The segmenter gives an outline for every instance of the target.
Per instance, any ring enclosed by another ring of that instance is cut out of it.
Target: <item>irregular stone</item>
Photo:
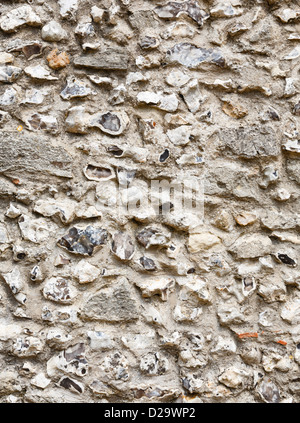
[[[205,101],[206,97],[201,95],[198,84],[198,80],[197,79],[193,79],[185,85],[180,91],[181,94],[188,108],[191,113],[195,113],[199,111],[201,105]]]
[[[49,239],[49,234],[54,232],[54,226],[50,224],[43,219],[38,219],[30,218],[28,215],[22,214],[18,221],[18,225],[20,229],[22,237],[25,240],[30,241],[36,244],[39,244]]]
[[[18,268],[16,267],[11,271],[13,272],[6,273],[2,273],[2,277],[6,283],[9,287],[12,293],[17,301],[22,304],[25,304],[27,297],[26,299],[26,295],[24,292],[25,284]]]
[[[236,389],[245,382],[245,379],[250,376],[248,372],[244,370],[240,369],[236,367],[231,367],[226,370],[219,376],[218,380],[226,386],[230,388],[232,388]]]
[[[37,265],[33,267],[30,273],[30,279],[34,282],[41,282],[43,281],[45,277],[40,266]]]
[[[74,76],[71,76],[67,78],[67,84],[63,91],[59,95],[65,100],[69,100],[75,98],[82,98],[86,97],[90,95],[96,95],[97,93],[87,86],[86,86],[84,82],[75,78]]]
[[[165,60],[167,64],[178,65],[182,65],[188,68],[193,69],[200,69],[203,65],[208,64],[212,64],[224,68],[225,66],[225,60],[221,52],[216,50],[210,49],[201,48],[189,43],[179,43],[167,51]]]
[[[84,106],[77,106],[70,108],[67,112],[67,117],[65,121],[66,129],[67,132],[73,133],[84,134],[88,133],[89,123],[90,119],[90,115],[85,112],[85,110]]]
[[[43,372],[39,373],[34,377],[30,380],[31,385],[35,386],[41,389],[45,389],[51,383],[51,379],[48,379]]]
[[[243,226],[251,225],[252,224],[256,221],[257,221],[257,216],[255,212],[251,213],[252,212],[242,212],[234,217],[238,225]]]
[[[189,239],[189,245],[188,243],[189,250],[192,254],[200,252],[205,251],[210,248],[221,243],[221,241],[219,237],[209,232],[204,232],[206,233],[196,233],[190,234]]]
[[[45,99],[45,97],[49,95],[50,94],[50,90],[46,88],[40,89],[32,88],[27,90],[26,91],[25,97],[21,102],[21,104],[26,104],[39,105],[43,103]]]
[[[166,277],[162,278],[156,278],[138,279],[133,282],[140,288],[142,292],[142,296],[147,298],[156,295],[160,297],[162,301],[167,301],[169,293],[173,291],[175,286],[175,280],[170,277]]]
[[[157,107],[158,108],[164,111],[170,112],[174,112],[177,110],[179,102],[175,94],[163,94],[162,92],[156,93],[148,91],[144,91],[137,94],[137,100],[138,104],[142,105],[144,104]]]
[[[22,69],[18,67],[8,65],[0,66],[0,82],[5,83],[12,83],[16,81],[18,79],[22,72]]]
[[[286,301],[287,297],[287,292],[286,287],[283,281],[275,276],[271,277],[261,280],[259,284],[257,292],[267,303],[277,302],[276,301],[282,302]]]
[[[243,9],[241,8],[236,8],[229,4],[223,3],[221,3],[214,7],[215,8],[210,9],[210,16],[213,18],[230,18],[239,16],[243,14]]]
[[[118,232],[113,235],[112,241],[111,250],[119,259],[127,261],[127,260],[131,260],[135,252],[135,246],[131,237],[127,234],[123,232]]]
[[[70,378],[66,376],[61,378],[58,383],[59,385],[60,386],[71,391],[75,393],[80,394],[84,393],[84,385],[81,383]]]
[[[140,47],[145,50],[148,50],[153,49],[158,47],[160,43],[158,39],[154,37],[148,36],[144,36],[139,42]]]
[[[123,50],[119,49],[107,48],[102,52],[98,52],[100,53],[79,56],[75,57],[73,62],[75,67],[89,68],[97,70],[114,70],[127,71],[129,59],[127,54]]]
[[[181,287],[179,298],[184,301],[186,301],[195,297],[200,303],[207,304],[212,304],[212,297],[206,280],[196,275],[189,275],[184,278],[177,278],[177,282]]]
[[[4,52],[0,52],[0,63],[1,65],[9,63],[13,63],[14,59],[14,56],[12,54]]]
[[[104,229],[91,226],[88,226],[84,229],[80,229],[75,227],[71,228],[67,234],[58,240],[57,244],[61,247],[66,249],[70,252],[74,254],[85,255],[91,256],[100,247],[106,243],[107,237],[107,231]]]
[[[148,375],[161,375],[166,373],[169,369],[169,364],[168,359],[158,352],[154,353],[149,353],[145,355],[141,358],[140,365],[140,370]]]
[[[47,363],[47,373],[49,377],[61,376],[61,372],[68,374],[73,374],[79,377],[85,377],[88,373],[88,363],[85,357],[85,347],[84,343],[78,343],[74,345],[61,352],[57,356],[53,356]]]
[[[281,313],[281,318],[285,321],[292,325],[296,325],[299,324],[300,318],[300,299],[297,295],[295,298],[289,300],[283,307]]]
[[[174,87],[181,87],[185,85],[190,79],[191,77],[188,75],[179,70],[174,70],[167,74],[166,80],[167,84]]]
[[[43,40],[51,42],[55,42],[64,41],[68,39],[68,35],[67,33],[60,24],[61,23],[54,21],[56,20],[52,20],[47,23],[47,24],[43,26],[41,34]]]
[[[221,150],[228,150],[233,154],[245,158],[249,158],[274,156],[278,156],[280,153],[280,148],[277,136],[273,128],[269,127],[257,127],[226,128],[219,131],[219,136],[221,143]]]
[[[44,175],[51,175],[68,178],[72,178],[71,166],[72,162],[71,158],[63,148],[53,146],[46,137],[39,135],[38,138],[32,135],[28,136],[24,134],[20,136],[13,132],[2,132],[0,139],[0,173],[4,174],[8,176],[11,175],[14,179],[18,174],[27,177],[39,174],[39,179]],[[37,150],[37,144],[39,147]]]
[[[281,398],[279,389],[278,388],[273,381],[268,378],[264,378],[258,386],[257,391],[264,402],[269,403],[279,403]]]
[[[26,25],[33,26],[41,26],[42,23],[40,18],[29,5],[25,5],[12,10],[1,16],[0,23],[0,27],[3,31],[8,32],[15,32],[22,27]]]
[[[158,229],[150,227],[146,227],[146,228],[139,232],[136,236],[137,241],[147,249],[152,246],[166,246],[168,243],[170,239],[170,235],[166,233],[164,233]]]
[[[62,18],[70,20],[76,20],[76,16],[78,8],[78,0],[58,0],[58,4],[60,8],[60,14]]]
[[[54,116],[48,115],[44,115],[37,113],[33,113],[35,114],[30,114],[22,115],[22,119],[23,121],[26,125],[28,129],[32,131],[36,131],[43,130],[51,134],[56,134],[58,131],[58,122],[56,117]]]
[[[22,214],[21,210],[18,209],[14,204],[10,203],[9,207],[6,212],[5,215],[7,217],[11,219],[14,219],[18,217]],[[1,229],[0,242],[3,242],[3,235],[2,236],[3,231],[2,227]],[[6,234],[4,239],[8,239]],[[6,241],[4,241],[4,242],[8,242]],[[6,230],[5,231],[6,233]]]
[[[9,106],[13,104],[17,101],[17,91],[12,88],[7,88],[4,92],[0,97],[0,105],[3,106]]]
[[[75,34],[83,38],[88,36],[92,36],[90,37],[96,36],[95,31],[93,24],[90,22],[82,22],[77,25],[75,29]]]
[[[93,6],[91,9],[91,15],[94,22],[99,23],[103,20],[104,16],[105,10],[100,8],[96,6]]]
[[[69,284],[68,280],[60,278],[53,277],[47,280],[45,285],[43,289],[43,294],[45,298],[54,302],[64,304],[72,304],[77,296],[77,290]]]
[[[116,136],[121,134],[125,131],[129,124],[129,120],[128,115],[124,112],[113,112],[107,111],[109,112],[100,112],[95,114],[91,116],[89,124],[90,127],[94,127],[98,128],[102,131],[110,135],[114,135]]]
[[[100,351],[110,350],[110,349],[114,348],[115,344],[115,343],[109,335],[103,332],[97,331],[88,331],[87,333],[89,341],[90,348],[95,351],[99,350]]]
[[[141,265],[145,270],[149,271],[153,271],[157,270],[157,268],[155,264],[154,260],[148,257],[143,256],[141,257],[140,257],[139,261]]]
[[[183,125],[173,129],[169,130],[166,132],[167,136],[172,143],[176,146],[183,146],[189,143],[194,138],[192,134],[192,127],[188,125]]]
[[[102,321],[110,323],[127,322],[134,321],[139,318],[138,305],[128,282],[125,277],[121,277],[116,281],[119,283],[108,288],[103,288],[98,293],[94,294],[83,304],[82,308],[81,315],[84,320],[91,320]]]
[[[237,104],[229,100],[225,100],[227,101],[223,101],[222,111],[229,116],[236,119],[240,119],[244,117],[248,114],[248,110],[239,104]]]
[[[73,339],[72,335],[68,334],[66,334],[63,330],[56,328],[54,329],[50,329],[47,334],[46,342],[51,348],[60,349],[58,350],[65,349],[72,340]]]
[[[35,357],[43,351],[44,345],[43,343],[39,338],[31,336],[27,336],[29,337],[21,337],[17,338],[12,346],[12,348],[11,353],[15,356],[22,358]]]
[[[47,57],[47,59],[49,67],[55,70],[57,70],[66,67],[69,63],[70,65],[70,60],[68,54],[65,52],[64,51],[58,54],[58,49],[55,49],[51,51]]]
[[[274,15],[279,18],[279,20],[283,23],[292,23],[296,21],[300,18],[300,10],[296,10],[289,8],[285,8],[287,9],[280,9],[277,11],[275,11]]]
[[[83,260],[79,261],[75,267],[74,270],[73,274],[80,284],[84,284],[93,282],[97,280],[100,275],[101,271],[97,267],[90,264],[83,259]]]
[[[272,243],[269,237],[258,233],[256,234],[248,234],[240,236],[232,245],[227,248],[231,253],[235,254],[237,258],[243,259],[248,258],[254,258],[263,256],[271,253],[272,249]]]
[[[35,67],[34,65],[32,66],[26,67],[24,70],[25,74],[29,76],[34,79],[44,81],[53,81],[58,80],[58,78],[51,75],[49,71],[47,69],[40,65],[36,65]]]
[[[159,17],[163,19],[176,19],[182,15],[187,16],[193,20],[202,28],[204,22],[210,17],[205,11],[201,9],[196,1],[189,0],[182,2],[169,2],[165,5],[156,7],[154,11],[157,15]]]

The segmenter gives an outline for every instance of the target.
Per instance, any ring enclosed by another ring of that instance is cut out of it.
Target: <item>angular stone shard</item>
[[[202,64],[211,64],[216,65],[223,68],[225,67],[225,59],[221,51],[217,50],[201,48],[189,43],[184,42],[177,44],[167,51],[166,56],[166,64],[178,65],[179,64],[191,69],[196,69],[200,68]]]
[[[33,26],[39,26],[42,24],[40,18],[33,10],[29,5],[25,5],[18,8],[12,10],[1,17],[0,23],[0,27],[3,31],[8,32],[16,32],[20,28],[26,25]]]
[[[133,257],[135,250],[135,246],[131,238],[128,234],[121,232],[117,232],[117,233],[113,235],[113,237],[111,249],[114,254],[115,255],[120,259],[125,261],[129,260]]]
[[[17,176],[28,177],[32,177],[36,178],[36,175],[53,175],[59,177],[72,178],[72,159],[62,147],[55,147],[50,143],[48,138],[42,136],[36,137],[31,135],[30,137],[22,134],[11,132],[2,132],[0,135],[0,173],[13,178]]]
[[[5,65],[4,66],[0,66],[0,82],[7,83],[12,83],[16,81],[21,74],[22,70],[21,68],[13,66]]]
[[[202,27],[205,20],[209,19],[209,14],[200,8],[198,2],[194,1],[186,1],[184,2],[170,2],[165,5],[156,7],[154,11],[157,15],[159,17],[163,19],[175,19],[181,16],[181,15],[185,15],[189,17],[196,22],[197,22],[200,27]]]
[[[85,320],[89,320],[104,321],[109,323],[113,323],[131,321],[137,320],[139,316],[138,311],[138,306],[133,294],[132,290],[126,278],[122,277],[117,280],[117,284],[112,287],[104,289],[93,295],[82,307],[81,317]]]
[[[67,33],[58,22],[57,22],[53,20],[49,22],[44,26],[43,26],[41,35],[43,40],[51,42],[57,42],[68,39],[68,35]]]
[[[228,149],[233,154],[244,158],[267,157],[278,156],[280,153],[280,144],[276,133],[273,128],[267,126],[265,127],[257,127],[224,128],[219,131],[219,136],[221,143],[221,149]]]
[[[58,0],[58,4],[60,8],[60,13],[61,17],[67,19],[71,20],[75,20],[76,19],[76,15],[78,8],[78,0]]]
[[[79,67],[95,69],[100,70],[120,70],[127,71],[128,67],[129,56],[123,50],[114,48],[107,48],[105,51],[94,54],[84,55],[78,56],[74,58],[74,66]]]
[[[94,127],[98,128],[102,131],[111,135],[119,135],[123,133],[129,124],[129,120],[128,115],[124,112],[111,112],[100,112],[92,115],[89,123],[89,127]]]
[[[258,234],[246,234],[238,238],[234,243],[234,244],[229,247],[228,250],[233,253],[239,258],[254,258],[263,256],[271,253],[272,249],[272,243],[269,237],[264,235]]]
[[[67,234],[64,236],[57,242],[58,246],[66,249],[70,252],[74,254],[85,255],[91,256],[98,248],[106,243],[107,237],[107,230],[100,228],[95,228],[92,226],[88,226],[85,230],[72,227]]]
[[[69,284],[69,281],[65,279],[52,277],[46,283],[43,289],[43,294],[46,299],[59,303],[64,304],[72,304],[77,294],[77,290]]]

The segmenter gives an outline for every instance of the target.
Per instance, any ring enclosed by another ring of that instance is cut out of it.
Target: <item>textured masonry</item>
[[[0,403],[86,402],[257,403],[298,403],[300,399],[300,281],[299,264],[300,242],[300,139],[300,8],[298,0],[28,0],[1,1],[0,9]],[[178,198],[150,190],[159,185],[176,193],[193,182],[202,183],[201,199],[188,190],[183,192],[184,208],[178,211]]]

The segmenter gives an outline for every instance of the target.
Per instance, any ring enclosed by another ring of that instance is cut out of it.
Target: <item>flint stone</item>
[[[228,249],[229,251],[233,253],[239,258],[254,258],[264,256],[270,254],[272,250],[272,243],[269,237],[263,235],[257,234],[248,234],[242,236],[235,241]]]
[[[242,127],[238,128],[225,128],[219,131],[219,136],[221,143],[222,141],[221,149],[228,149],[233,154],[245,158],[249,158],[273,156],[278,156],[280,153],[280,146],[279,141],[275,132],[271,127]]]
[[[209,14],[207,14],[204,10],[200,9],[198,2],[194,1],[186,1],[181,3],[177,2],[170,2],[165,5],[156,7],[154,11],[157,15],[159,17],[163,19],[175,19],[181,16],[181,15],[185,15],[189,17],[196,22],[197,22],[200,27],[202,27],[204,21],[209,18]]]
[[[78,56],[74,58],[74,66],[79,67],[95,69],[100,70],[121,70],[126,71],[128,68],[128,63],[129,59],[127,54],[123,50],[111,48],[107,48],[105,51],[97,53],[93,55],[84,55]]]
[[[98,294],[94,294],[83,306],[81,316],[85,320],[90,320],[103,321],[111,323],[115,323],[125,321],[132,321],[138,319],[138,309],[136,300],[134,298],[132,290],[129,284],[125,278],[121,277],[113,288],[102,289]]]
[[[12,10],[6,14],[2,16],[0,22],[0,26],[3,31],[8,32],[14,32],[25,25],[34,26],[41,26],[41,21],[39,17],[33,10],[29,5],[25,5],[18,8]]]
[[[188,68],[192,69],[196,69],[200,68],[202,64],[206,64],[209,63],[224,68],[225,66],[225,60],[223,56],[221,51],[217,50],[201,48],[189,43],[178,43],[166,52],[166,64],[180,64]]]
[[[18,175],[35,178],[37,174],[42,175],[53,175],[59,177],[72,178],[72,159],[62,147],[55,147],[50,143],[48,138],[39,135],[39,137],[22,135],[12,132],[2,132],[0,135],[0,173],[14,178]]]
[[[107,230],[100,228],[95,228],[92,226],[87,226],[84,230],[72,227],[67,234],[60,239],[57,244],[61,247],[66,249],[70,252],[74,254],[85,255],[91,256],[97,248],[101,246],[106,243],[107,237]]]

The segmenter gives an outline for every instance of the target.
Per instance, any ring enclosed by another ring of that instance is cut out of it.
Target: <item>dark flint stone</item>
[[[68,234],[64,236],[58,241],[58,245],[66,249],[70,252],[76,254],[83,255],[87,255],[91,256],[96,248],[106,243],[107,239],[107,230],[99,228],[94,228],[93,226],[89,226],[84,230],[78,229],[74,227],[69,230]]]

